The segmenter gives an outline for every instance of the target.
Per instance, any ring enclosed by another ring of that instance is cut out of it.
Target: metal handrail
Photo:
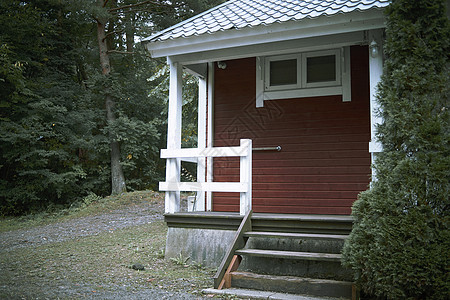
[[[264,147],[256,148],[252,148],[252,151],[281,151],[282,147],[278,145],[279,146],[271,147]]]

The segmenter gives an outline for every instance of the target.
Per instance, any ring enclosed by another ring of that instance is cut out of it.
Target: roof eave
[[[249,27],[238,30],[234,29],[201,35],[154,42],[148,40],[143,42],[150,53],[152,57],[164,57],[222,49],[273,42],[327,35],[383,28],[385,27],[385,18],[382,9],[372,9],[367,11],[358,11],[314,18],[305,19],[300,21],[292,21],[273,24],[266,26]]]
[[[211,12],[229,4],[229,1],[226,2],[219,5],[192,17],[174,25],[161,31],[154,34],[149,37],[143,39],[141,42],[146,43],[155,39],[174,29],[179,27],[196,19]]]

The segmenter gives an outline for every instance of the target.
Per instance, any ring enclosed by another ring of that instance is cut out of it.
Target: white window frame
[[[301,88],[301,81],[302,83],[301,76],[302,75],[301,68],[301,54],[292,54],[290,55],[281,55],[275,56],[265,57],[265,70],[268,70],[265,73],[264,83],[265,83],[264,87],[265,91],[286,90],[293,89],[297,89]],[[270,86],[270,63],[276,61],[292,60],[290,59],[297,59],[296,69],[297,67],[297,84],[282,85]]]
[[[303,53],[302,55],[302,88],[324,87],[341,85],[341,73],[340,69],[341,61],[341,49],[335,49],[333,50],[319,51]],[[311,83],[307,83],[307,59],[313,57],[330,56],[335,55],[335,76],[336,80],[332,81],[317,82]]]
[[[264,101],[273,100],[312,97],[336,95],[342,95],[342,101],[345,102],[351,101],[350,47],[344,47],[339,49],[330,49],[324,50],[303,52],[292,54],[268,56],[266,57],[257,57],[256,62],[256,107],[264,107]],[[336,81],[326,82],[306,83],[306,59],[309,57],[326,56],[329,55],[336,55]],[[293,59],[291,58],[297,58],[297,84],[288,85],[270,86],[270,61]]]

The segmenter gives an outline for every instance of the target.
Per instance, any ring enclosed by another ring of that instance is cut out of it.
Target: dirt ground
[[[107,200],[97,205],[102,209],[92,211],[85,216],[79,213],[56,222],[0,232],[0,299],[209,299],[214,296],[201,294],[201,289],[212,286],[211,276],[214,270],[205,269],[195,262],[168,261],[164,259],[164,248],[167,229],[163,221],[163,201],[161,196],[152,192],[135,192],[123,196],[130,199]],[[131,267],[136,264],[142,264],[145,270],[138,271]],[[117,206],[114,202],[121,201],[121,205]]]

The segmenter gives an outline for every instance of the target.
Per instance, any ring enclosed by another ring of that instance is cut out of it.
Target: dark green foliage
[[[0,214],[19,214],[46,208],[50,206],[69,205],[92,193],[104,196],[111,192],[110,144],[112,139],[120,144],[121,154],[120,159],[129,190],[153,189],[164,174],[164,160],[159,159],[159,148],[165,148],[167,91],[163,89],[156,93],[151,93],[162,82],[167,82],[167,73],[154,82],[148,79],[165,64],[164,60],[151,59],[135,38],[148,36],[156,30],[205,10],[218,2],[214,0],[194,1],[178,1],[160,6],[150,3],[129,8],[109,11],[120,6],[134,5],[143,2],[138,0],[109,0],[104,8],[91,1],[26,0],[1,0],[0,8]],[[96,22],[93,16],[109,19],[106,25],[109,50],[119,51],[110,54],[112,72],[107,78],[101,74],[99,59]],[[186,115],[183,123],[190,144],[195,143],[196,105],[196,84],[191,84],[187,90]],[[114,97],[116,121],[106,122],[105,99],[106,89]],[[154,28],[148,26],[149,20],[153,20]]]
[[[0,153],[1,157],[0,176],[0,208],[2,213],[19,213],[48,206],[50,203],[62,204],[83,194],[82,180],[87,177],[87,171],[80,159],[79,154],[82,148],[86,149],[92,148],[92,137],[91,132],[96,123],[96,111],[89,101],[89,95],[76,80],[76,68],[74,64],[77,55],[73,50],[77,45],[65,37],[73,34],[72,30],[78,27],[71,19],[61,19],[62,7],[49,1],[33,1],[33,5],[23,1],[10,1],[1,1],[0,8],[0,19],[2,51],[1,96]]]
[[[435,0],[419,1],[393,0],[387,11],[387,22],[385,52],[385,71],[379,86],[378,100],[380,104],[380,113],[385,121],[378,128],[377,136],[385,151],[378,154],[374,166],[377,179],[373,182],[370,190],[363,192],[353,206],[354,228],[344,248],[344,263],[355,271],[357,283],[366,293],[390,299],[447,299],[450,294],[449,261],[450,237],[449,229],[450,160],[449,96],[450,81],[449,66],[450,44],[450,25],[445,13],[444,1]]]

